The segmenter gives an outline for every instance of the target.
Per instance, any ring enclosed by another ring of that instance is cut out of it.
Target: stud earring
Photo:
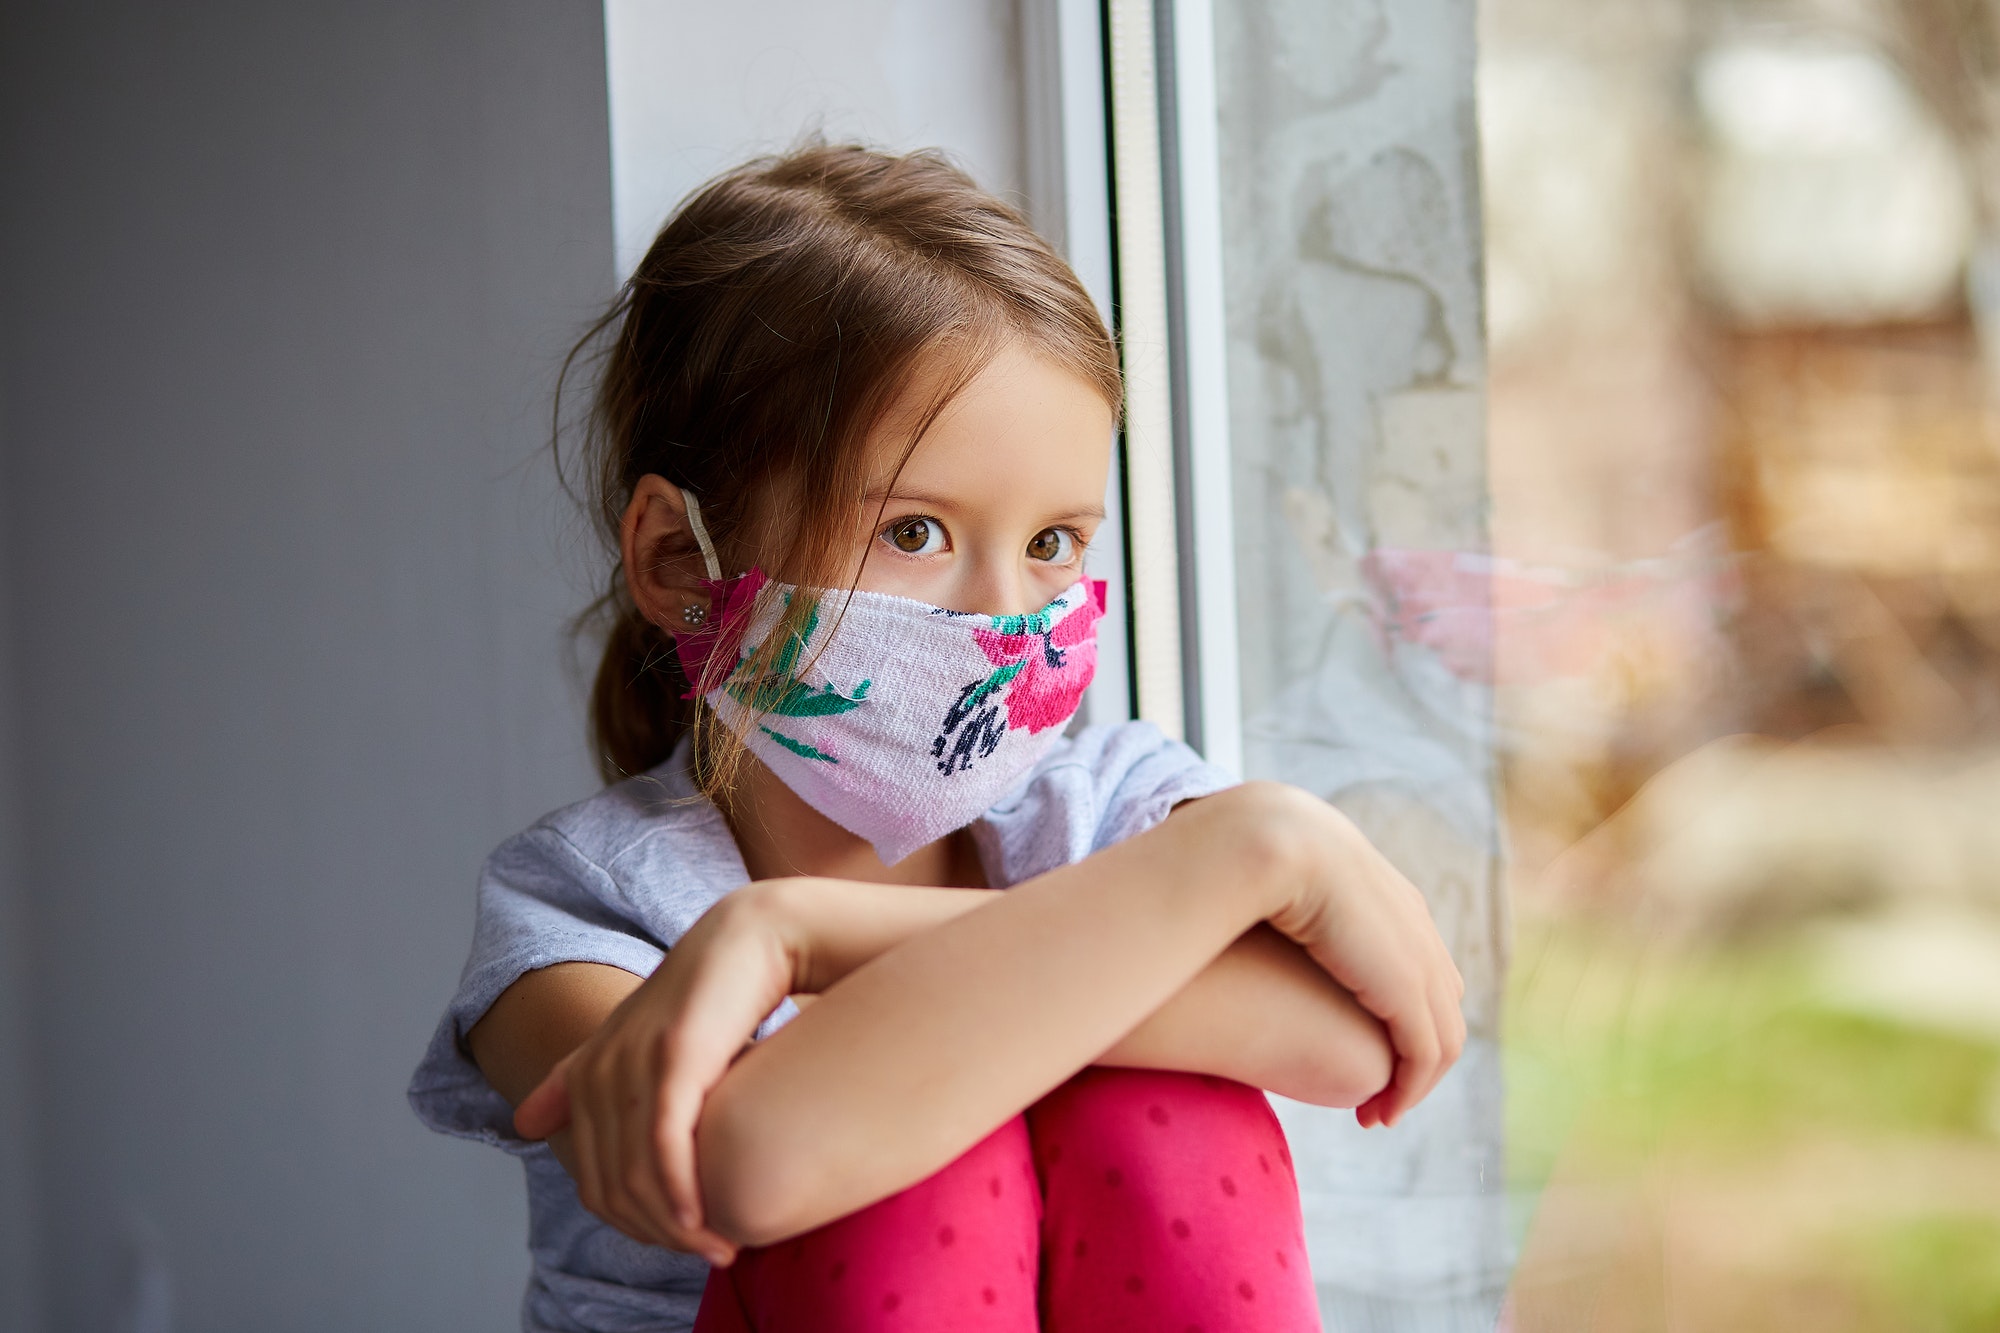
[[[707,608],[705,604],[695,603],[687,606],[683,609],[681,618],[689,626],[698,627],[704,624],[707,618]]]

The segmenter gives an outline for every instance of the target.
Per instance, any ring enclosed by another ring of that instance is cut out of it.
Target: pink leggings
[[[883,1330],[1015,1333],[1294,1333],[1321,1328],[1306,1258],[1297,1188],[1284,1136],[1261,1091],[1225,1079],[1154,1071],[1088,1068],[932,1176],[897,1194],[790,1241],[743,1252],[731,1267],[711,1272],[694,1333],[879,1333]]]

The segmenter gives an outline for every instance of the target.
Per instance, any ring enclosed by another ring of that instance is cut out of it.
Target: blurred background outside
[[[1986,1330],[2000,1325],[2000,401],[2000,7],[1981,0],[1587,3],[1576,0],[1481,0],[1479,93],[1487,247],[1495,667],[1515,931],[1504,1021],[1509,1171],[1521,1251],[1506,1317],[1514,1329]]]

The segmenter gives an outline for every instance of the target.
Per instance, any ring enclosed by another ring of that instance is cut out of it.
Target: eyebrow
[[[884,506],[894,502],[912,503],[944,511],[955,511],[960,505],[949,498],[924,493],[895,489],[886,492],[878,488],[867,493],[865,499],[870,502],[878,502]],[[1047,516],[1053,523],[1087,518],[1102,520],[1107,512],[1101,504],[1070,510]]]

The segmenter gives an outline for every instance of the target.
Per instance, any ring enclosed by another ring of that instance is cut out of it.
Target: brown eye
[[[1074,549],[1074,539],[1067,530],[1056,528],[1048,528],[1037,534],[1027,545],[1027,554],[1032,560],[1055,563],[1067,562]]]
[[[897,549],[909,554],[925,554],[942,549],[943,530],[935,521],[927,518],[917,517],[898,521],[887,528],[884,534]]]

